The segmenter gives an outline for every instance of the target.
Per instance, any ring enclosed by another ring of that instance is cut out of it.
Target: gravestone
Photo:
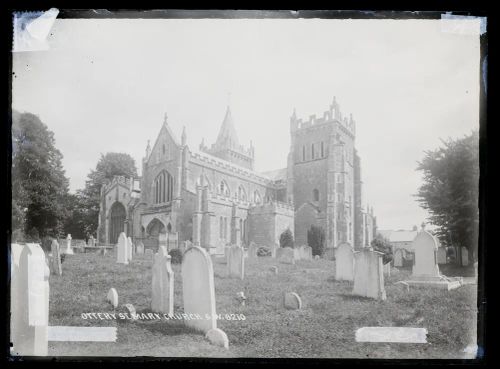
[[[280,248],[276,250],[276,257],[280,263],[289,264],[295,264],[294,250],[289,247]]]
[[[207,338],[213,343],[228,348],[228,342],[227,335],[221,330],[217,328],[213,265],[210,257],[206,250],[198,246],[192,246],[184,255],[181,269],[182,271],[183,292],[184,314],[195,314],[203,318],[201,319],[191,319],[185,320],[185,324],[194,329],[205,333]]]
[[[95,247],[95,240],[93,236],[90,236],[87,242],[87,246],[90,247]]]
[[[54,239],[51,244],[51,251],[52,255],[50,264],[51,266],[51,274],[61,276],[62,274],[61,258],[60,249],[58,242]]]
[[[276,244],[276,243],[271,246],[271,256],[272,258],[276,258],[276,251],[280,248],[279,244]]]
[[[121,232],[119,236],[117,246],[116,244],[117,252],[117,263],[125,264],[129,264],[128,249],[128,241],[126,237],[124,232]]]
[[[314,258],[315,260],[319,260],[320,259],[320,255],[315,255]]]
[[[71,234],[68,234],[66,240],[66,248],[64,249],[62,253],[70,255],[74,254],[71,244],[71,240],[72,240]]]
[[[131,237],[127,237],[127,241],[128,259],[129,262],[132,261],[133,252],[134,246]]]
[[[117,292],[115,288],[111,288],[108,292],[106,299],[115,309],[118,307],[118,296]]]
[[[247,251],[247,254],[248,258],[257,258],[258,256],[257,252],[259,247],[253,242],[251,242]]]
[[[144,254],[144,244],[140,241],[139,241],[136,247],[136,252],[139,256],[140,255]]]
[[[301,260],[301,254],[299,248],[295,248],[295,247],[291,250],[293,250],[293,256],[295,260]]]
[[[312,260],[312,249],[311,247],[306,245],[302,245],[299,249],[300,259],[305,260]]]
[[[439,278],[440,276],[439,269],[436,258],[437,245],[436,238],[424,229],[422,229],[417,235],[413,241],[412,245],[415,255],[415,260],[412,273],[412,277],[423,278]]]
[[[284,294],[284,306],[286,309],[295,310],[301,309],[302,305],[302,302],[300,296],[296,293],[292,292],[288,292]]]
[[[437,263],[440,264],[445,264],[447,263],[447,259],[446,250],[444,247],[438,247],[437,252]]]
[[[154,261],[152,275],[152,300],[151,307],[152,311],[165,313],[171,316],[174,311],[174,274],[171,268],[171,256],[169,255],[165,246],[160,246],[158,252],[154,257]]]
[[[224,246],[224,258],[225,256],[226,263],[228,263],[229,251],[231,247],[232,246],[226,246],[228,245]]]
[[[396,249],[394,253],[394,266],[397,267],[403,267],[403,250],[401,249]]]
[[[347,243],[342,243],[336,248],[335,255],[335,279],[337,280],[354,281],[354,251],[351,246]]]
[[[133,318],[136,314],[136,310],[134,306],[132,304],[128,303],[124,305],[124,308],[127,314],[128,314]]]
[[[48,352],[48,328],[49,306],[49,278],[50,272],[46,263],[45,254],[39,244],[29,243],[24,246],[12,244],[12,260],[11,309],[12,313],[11,320],[11,338],[13,345],[11,351],[14,356],[46,356]]]
[[[383,264],[383,268],[384,276],[390,276],[391,274],[391,263],[389,262],[390,263]]]
[[[227,262],[227,266],[228,276],[237,278],[244,279],[244,266],[245,264],[244,251],[242,247],[235,245],[229,248],[228,253]]]
[[[354,252],[354,277],[353,294],[359,296],[368,297],[380,300],[386,300],[386,294],[384,284],[384,278],[382,257],[384,253],[382,253],[368,249]]]
[[[461,250],[462,266],[468,266],[469,263],[469,259],[468,252],[467,248],[463,247],[462,246]]]

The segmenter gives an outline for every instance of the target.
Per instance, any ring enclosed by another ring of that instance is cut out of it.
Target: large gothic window
[[[162,171],[156,178],[154,183],[155,199],[155,204],[169,202],[173,199],[173,189],[174,183],[173,178],[168,171]]]

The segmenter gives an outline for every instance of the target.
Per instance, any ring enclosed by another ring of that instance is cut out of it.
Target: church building
[[[341,243],[347,242],[357,249],[368,246],[375,235],[376,221],[373,211],[363,206],[360,160],[355,148],[355,123],[352,117],[343,116],[335,99],[319,119],[313,114],[306,120],[297,118],[295,111],[290,119],[291,144],[286,167],[268,172],[256,172],[254,165],[254,146],[246,147],[239,142],[229,106],[227,109],[215,143],[207,147],[203,141],[197,150],[187,145],[185,128],[179,141],[170,129],[166,115],[153,147],[148,143],[142,163],[142,176],[138,178],[116,177],[102,187],[98,232],[99,243],[116,244],[120,232],[124,232],[136,242],[142,241],[145,246],[155,248],[160,244],[175,245],[188,240],[207,249],[211,253],[224,254],[224,247],[229,244],[248,245],[252,242],[258,245],[268,246],[279,243],[280,234],[288,228],[292,231],[296,245],[307,244],[307,232],[313,224],[324,229],[327,251],[331,251]]]

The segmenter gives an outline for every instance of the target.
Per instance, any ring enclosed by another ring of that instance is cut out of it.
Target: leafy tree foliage
[[[12,229],[18,237],[39,241],[43,237],[48,235],[57,236],[62,233],[63,221],[67,215],[65,204],[69,182],[65,175],[62,164],[62,155],[55,145],[54,135],[36,115],[29,113],[20,113],[13,110],[12,119]]]
[[[470,251],[476,251],[477,247],[479,220],[478,198],[479,194],[479,136],[477,131],[473,131],[470,135],[454,140],[442,141],[443,146],[433,151],[427,151],[422,161],[418,163],[418,170],[423,172],[424,183],[419,189],[417,196],[420,205],[430,213],[430,222],[437,226],[436,233],[442,244],[452,246],[464,246]]]
[[[324,252],[325,246],[325,233],[323,228],[317,226],[311,225],[310,229],[307,232],[307,240],[308,244],[312,249],[312,255],[318,255],[322,256]]]
[[[84,189],[78,191],[72,201],[73,206],[72,211],[76,223],[68,224],[67,227],[76,227],[79,229],[74,234],[92,235],[96,234],[98,223],[101,187],[115,176],[137,177],[137,170],[134,159],[128,154],[124,153],[107,153],[101,156],[95,169],[90,172]]]
[[[294,240],[293,235],[290,229],[288,227],[280,236],[280,247],[289,247],[293,248],[294,246]]]
[[[385,238],[379,234],[377,234],[377,236],[371,241],[371,245],[375,251],[377,251],[383,253],[383,264],[387,264],[393,260],[392,248],[390,242]]]

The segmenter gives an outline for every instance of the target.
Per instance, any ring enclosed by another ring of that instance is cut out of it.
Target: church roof
[[[287,178],[287,168],[281,168],[283,169],[279,169],[271,171],[262,172],[261,174],[275,181],[280,180],[286,180]]]
[[[224,120],[219,131],[215,145],[216,147],[220,147],[227,146],[228,143],[230,147],[239,147],[239,142],[232,118],[230,107],[228,105],[226,112]]]

